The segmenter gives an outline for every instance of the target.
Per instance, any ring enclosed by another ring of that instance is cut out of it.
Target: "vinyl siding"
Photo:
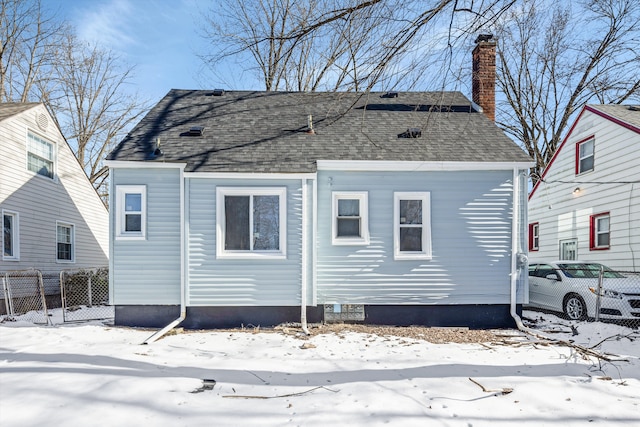
[[[119,208],[114,198],[116,185],[145,185],[147,206],[146,240],[119,240],[115,238],[115,229],[111,230],[112,247],[111,274],[113,293],[113,304],[120,305],[145,304],[180,304],[180,276],[181,272],[180,235],[181,210],[180,203],[180,169],[158,169],[144,168],[142,169],[111,169],[112,184],[111,211],[112,224],[115,224],[115,217]]]
[[[71,150],[46,110],[41,104],[0,121],[0,209],[17,212],[19,216],[19,261],[3,261],[0,256],[0,270],[14,270],[37,268],[46,273],[56,273],[60,270],[106,266],[108,262],[108,213]],[[27,169],[27,136],[30,131],[55,145],[55,180],[35,174]],[[56,221],[74,225],[75,245],[75,263],[56,262]],[[37,116],[45,114],[49,123],[44,129],[37,126]]]
[[[288,306],[300,304],[302,272],[302,180],[266,180],[191,178],[187,180],[188,226],[188,286],[187,305],[192,306]],[[287,200],[287,235],[286,239],[287,251],[286,259],[281,260],[231,259],[217,259],[216,254],[216,186],[231,187],[286,187]]]
[[[347,172],[326,171],[318,173],[318,302],[324,304],[504,304],[509,302],[510,290],[512,207],[512,171],[448,172]],[[431,192],[431,224],[433,256],[431,260],[394,260],[393,245],[393,193],[408,192]],[[331,195],[332,191],[368,191],[370,244],[365,246],[332,246],[331,241]]]
[[[578,239],[577,259],[600,262],[617,269],[637,271],[640,267],[640,186],[637,182],[640,174],[640,135],[598,115],[585,110],[557,155],[545,177],[545,181],[540,184],[529,202],[529,223],[538,222],[540,226],[540,250],[531,253],[530,258],[535,261],[559,259],[559,244],[561,240]],[[590,227],[589,216],[605,212],[610,212],[610,249],[593,251],[589,247]],[[575,176],[575,143],[594,135],[594,170]],[[572,192],[577,186],[582,190],[576,194]]]

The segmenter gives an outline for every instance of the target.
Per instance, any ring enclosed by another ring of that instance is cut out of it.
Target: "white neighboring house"
[[[100,267],[108,265],[108,212],[52,117],[42,103],[0,103],[0,209],[3,221],[1,271],[22,270],[34,267],[54,278],[62,269]],[[48,293],[55,290],[47,286]]]
[[[640,106],[618,105],[586,105],[580,113],[537,184],[533,188],[529,198],[529,248],[531,261],[574,260],[601,262],[610,267],[625,271],[640,271]]]

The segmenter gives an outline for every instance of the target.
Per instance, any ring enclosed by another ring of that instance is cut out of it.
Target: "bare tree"
[[[57,48],[63,39],[64,35],[69,33],[70,29],[66,24],[56,21],[55,16],[45,16],[41,6],[40,0],[0,0],[0,102],[16,101],[23,102],[30,100],[40,100],[42,94],[38,93],[37,88],[41,86],[42,81],[47,79],[57,56]]]
[[[498,43],[497,85],[504,97],[498,101],[498,123],[508,133],[520,142],[536,163],[531,172],[533,183],[537,182],[559,145],[575,112],[588,102],[605,103],[619,103],[640,98],[640,4],[633,0],[593,0],[579,4],[557,3],[552,7],[538,0],[526,0],[509,12],[497,27]]]
[[[104,184],[108,170],[103,164],[104,157],[128,128],[136,122],[148,107],[135,93],[130,92],[126,86],[131,77],[132,67],[123,67],[119,57],[109,50],[79,42],[74,35],[68,35],[59,50],[60,56],[53,68],[53,75],[42,90],[46,94],[45,101],[56,114],[60,127],[73,148],[80,163],[84,168],[91,182],[96,189],[102,189],[101,196],[106,197]]]
[[[131,92],[128,86],[134,67],[127,66],[110,50],[91,45],[77,39],[71,27],[58,21],[42,7],[40,0],[0,0],[0,50],[0,102],[23,102],[32,101],[43,102],[51,112],[93,185],[106,200],[106,189],[107,169],[101,164],[107,152],[148,107],[147,103]]]
[[[390,87],[402,86],[407,81],[402,79],[411,73],[403,66],[410,64],[412,70],[418,62],[406,60],[419,49],[423,60],[435,44],[425,43],[425,35],[435,28],[446,28],[447,32],[439,34],[437,49],[445,50],[482,26],[493,23],[516,0],[310,0],[293,2],[289,0],[261,0],[249,6],[240,0],[227,0],[208,16],[204,35],[211,41],[212,52],[202,56],[213,68],[227,58],[238,58],[249,52],[265,84],[265,90],[280,90],[282,82],[287,89],[304,90],[368,90],[380,84]]]

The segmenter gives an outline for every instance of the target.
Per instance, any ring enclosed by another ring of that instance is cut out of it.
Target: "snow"
[[[537,320],[536,327],[552,337],[595,349],[612,361],[588,356],[574,348],[546,341],[514,331],[501,331],[502,339],[491,343],[439,344],[406,338],[349,332],[314,335],[309,338],[280,332],[192,331],[169,335],[149,345],[140,345],[155,331],[111,326],[97,321],[80,324],[64,324],[54,310],[53,326],[36,325],[20,319],[0,324],[0,426],[78,425],[107,426],[147,425],[154,426],[279,426],[378,425],[425,426],[527,426],[640,425],[640,331],[606,323],[571,323],[548,314],[526,311],[525,317]],[[574,336],[570,326],[575,324],[578,334]]]

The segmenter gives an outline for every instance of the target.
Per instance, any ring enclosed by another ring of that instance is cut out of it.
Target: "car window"
[[[557,274],[555,269],[553,266],[546,264],[540,264],[538,267],[536,274],[537,277],[546,278],[547,275],[552,274]]]
[[[558,264],[558,266],[566,276],[573,278],[582,278],[593,279],[599,277],[600,269],[603,268],[603,276],[607,278],[622,278],[625,277],[607,267],[597,263],[568,263],[564,264]]]

